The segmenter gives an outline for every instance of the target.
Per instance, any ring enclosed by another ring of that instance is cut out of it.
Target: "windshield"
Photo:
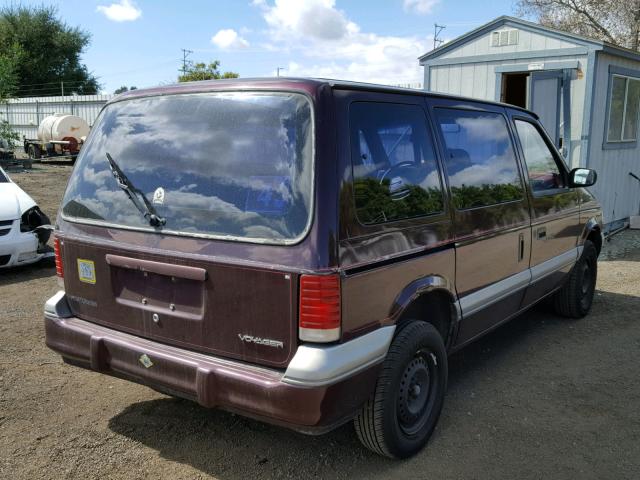
[[[161,232],[200,234],[279,243],[300,239],[310,223],[312,180],[312,124],[310,103],[303,95],[290,93],[227,92],[223,93],[158,96],[121,101],[107,106],[101,115],[79,157],[63,201],[63,215],[68,219],[104,223],[149,230],[149,222],[131,200],[113,175],[107,153],[111,155],[130,183],[165,221]]]

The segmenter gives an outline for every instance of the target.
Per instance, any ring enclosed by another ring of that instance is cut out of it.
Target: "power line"
[[[23,84],[20,86],[25,87],[37,86],[48,85],[59,85],[61,81],[57,81],[53,82],[36,83],[30,84]],[[85,81],[84,80],[70,81],[65,80],[64,79],[65,83],[71,84],[80,83],[85,83]]]
[[[22,85],[18,85],[18,90],[40,91],[43,90],[60,90],[61,82],[59,82],[55,85],[43,87],[38,87],[32,88]],[[69,88],[76,88],[80,86],[83,86],[85,82],[77,83],[71,83],[63,81],[65,85]]]

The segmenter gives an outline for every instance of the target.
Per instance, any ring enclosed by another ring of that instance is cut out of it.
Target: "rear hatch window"
[[[313,131],[311,105],[304,95],[291,93],[224,92],[218,93],[155,96],[119,101],[107,106],[96,123],[79,157],[62,203],[62,214],[66,220],[169,233],[279,244],[297,242],[304,236],[310,225],[313,178]],[[107,156],[118,166],[130,188],[128,194],[117,180]],[[163,225],[153,226],[143,214],[142,209],[150,210],[163,220]],[[132,202],[131,193],[139,200]]]

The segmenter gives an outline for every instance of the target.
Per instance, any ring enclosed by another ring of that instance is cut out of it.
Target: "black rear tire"
[[[367,448],[378,454],[392,458],[406,458],[415,454],[426,445],[438,421],[442,408],[447,385],[448,367],[446,349],[441,335],[433,325],[418,321],[410,321],[396,334],[387,354],[373,394],[363,407],[354,420],[355,429],[360,440]]]
[[[38,159],[42,156],[40,147],[38,145],[30,144],[28,148],[28,154],[29,158],[34,159]]]
[[[556,292],[553,298],[555,312],[565,317],[578,319],[587,315],[591,308],[597,279],[597,261],[598,253],[594,244],[590,241],[586,240],[583,247],[583,251],[580,258],[573,268],[564,286]]]

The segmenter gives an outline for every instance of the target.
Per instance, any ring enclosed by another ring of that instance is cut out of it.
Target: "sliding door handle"
[[[546,239],[547,232],[545,227],[541,227],[537,229],[537,238],[540,239]]]
[[[522,261],[524,259],[525,243],[524,237],[524,233],[520,233],[519,236],[518,258],[518,262]]]

